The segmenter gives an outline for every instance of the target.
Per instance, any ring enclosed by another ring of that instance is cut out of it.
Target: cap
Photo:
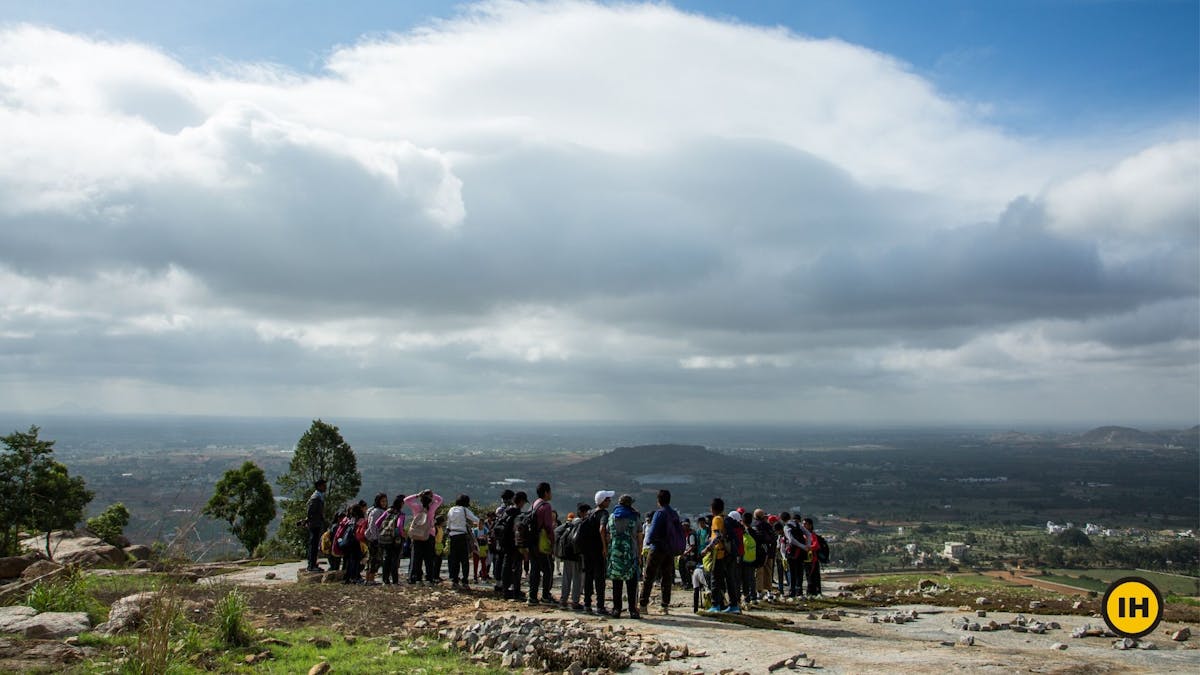
[[[739,507],[735,510],[740,514],[743,515],[746,513],[746,509],[743,507]]]
[[[779,517],[775,515],[771,515],[767,517],[768,523],[773,524],[779,522]]]
[[[594,502],[598,505],[602,503],[607,499],[615,498],[616,492],[609,490],[600,490],[595,493]]]
[[[741,523],[741,514],[736,510],[728,513],[728,519]]]

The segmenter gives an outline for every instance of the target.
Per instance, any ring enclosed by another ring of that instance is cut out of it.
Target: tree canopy
[[[343,438],[338,427],[316,419],[299,440],[287,472],[277,480],[284,503],[284,518],[278,536],[286,546],[296,552],[304,550],[304,535],[296,525],[305,515],[307,501],[313,491],[315,482],[322,477],[327,481],[324,505],[324,517],[327,522],[340,506],[357,496],[363,479],[353,449]]]
[[[40,428],[32,425],[27,432],[16,431],[0,439],[5,446],[0,458],[0,489],[5,497],[0,502],[0,525],[3,529],[0,548],[6,554],[17,553],[21,530],[47,533],[47,555],[52,556],[49,546],[49,534],[52,530],[73,528],[83,517],[84,509],[92,499],[93,493],[87,489],[82,478],[70,476],[67,467],[52,458],[54,441],[38,439]]]
[[[217,483],[213,495],[203,510],[204,515],[228,522],[231,533],[245,546],[249,554],[253,555],[255,550],[267,537],[267,528],[276,515],[276,509],[273,491],[262,469],[251,461],[246,461],[240,468],[227,471]]]

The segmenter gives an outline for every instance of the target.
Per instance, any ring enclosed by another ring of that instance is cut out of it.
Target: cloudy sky
[[[472,419],[847,422],[1074,422],[1195,424],[1200,410],[1200,37],[1196,2],[989,1],[627,4],[574,2],[386,3],[196,2],[0,2],[0,410]]]

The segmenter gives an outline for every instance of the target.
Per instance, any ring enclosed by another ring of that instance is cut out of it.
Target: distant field
[[[1134,576],[1144,578],[1156,586],[1162,593],[1193,597],[1200,595],[1200,579],[1152,572],[1144,572],[1131,569],[1086,569],[1082,570],[1062,569],[1050,569],[1048,575],[1038,577],[1045,580],[1103,592],[1111,582],[1123,577]],[[1090,577],[1085,579],[1080,577]]]

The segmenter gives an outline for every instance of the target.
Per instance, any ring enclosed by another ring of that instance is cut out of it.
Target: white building
[[[942,553],[942,557],[948,560],[959,562],[964,560],[970,548],[970,546],[962,542],[945,542],[944,549]]]

